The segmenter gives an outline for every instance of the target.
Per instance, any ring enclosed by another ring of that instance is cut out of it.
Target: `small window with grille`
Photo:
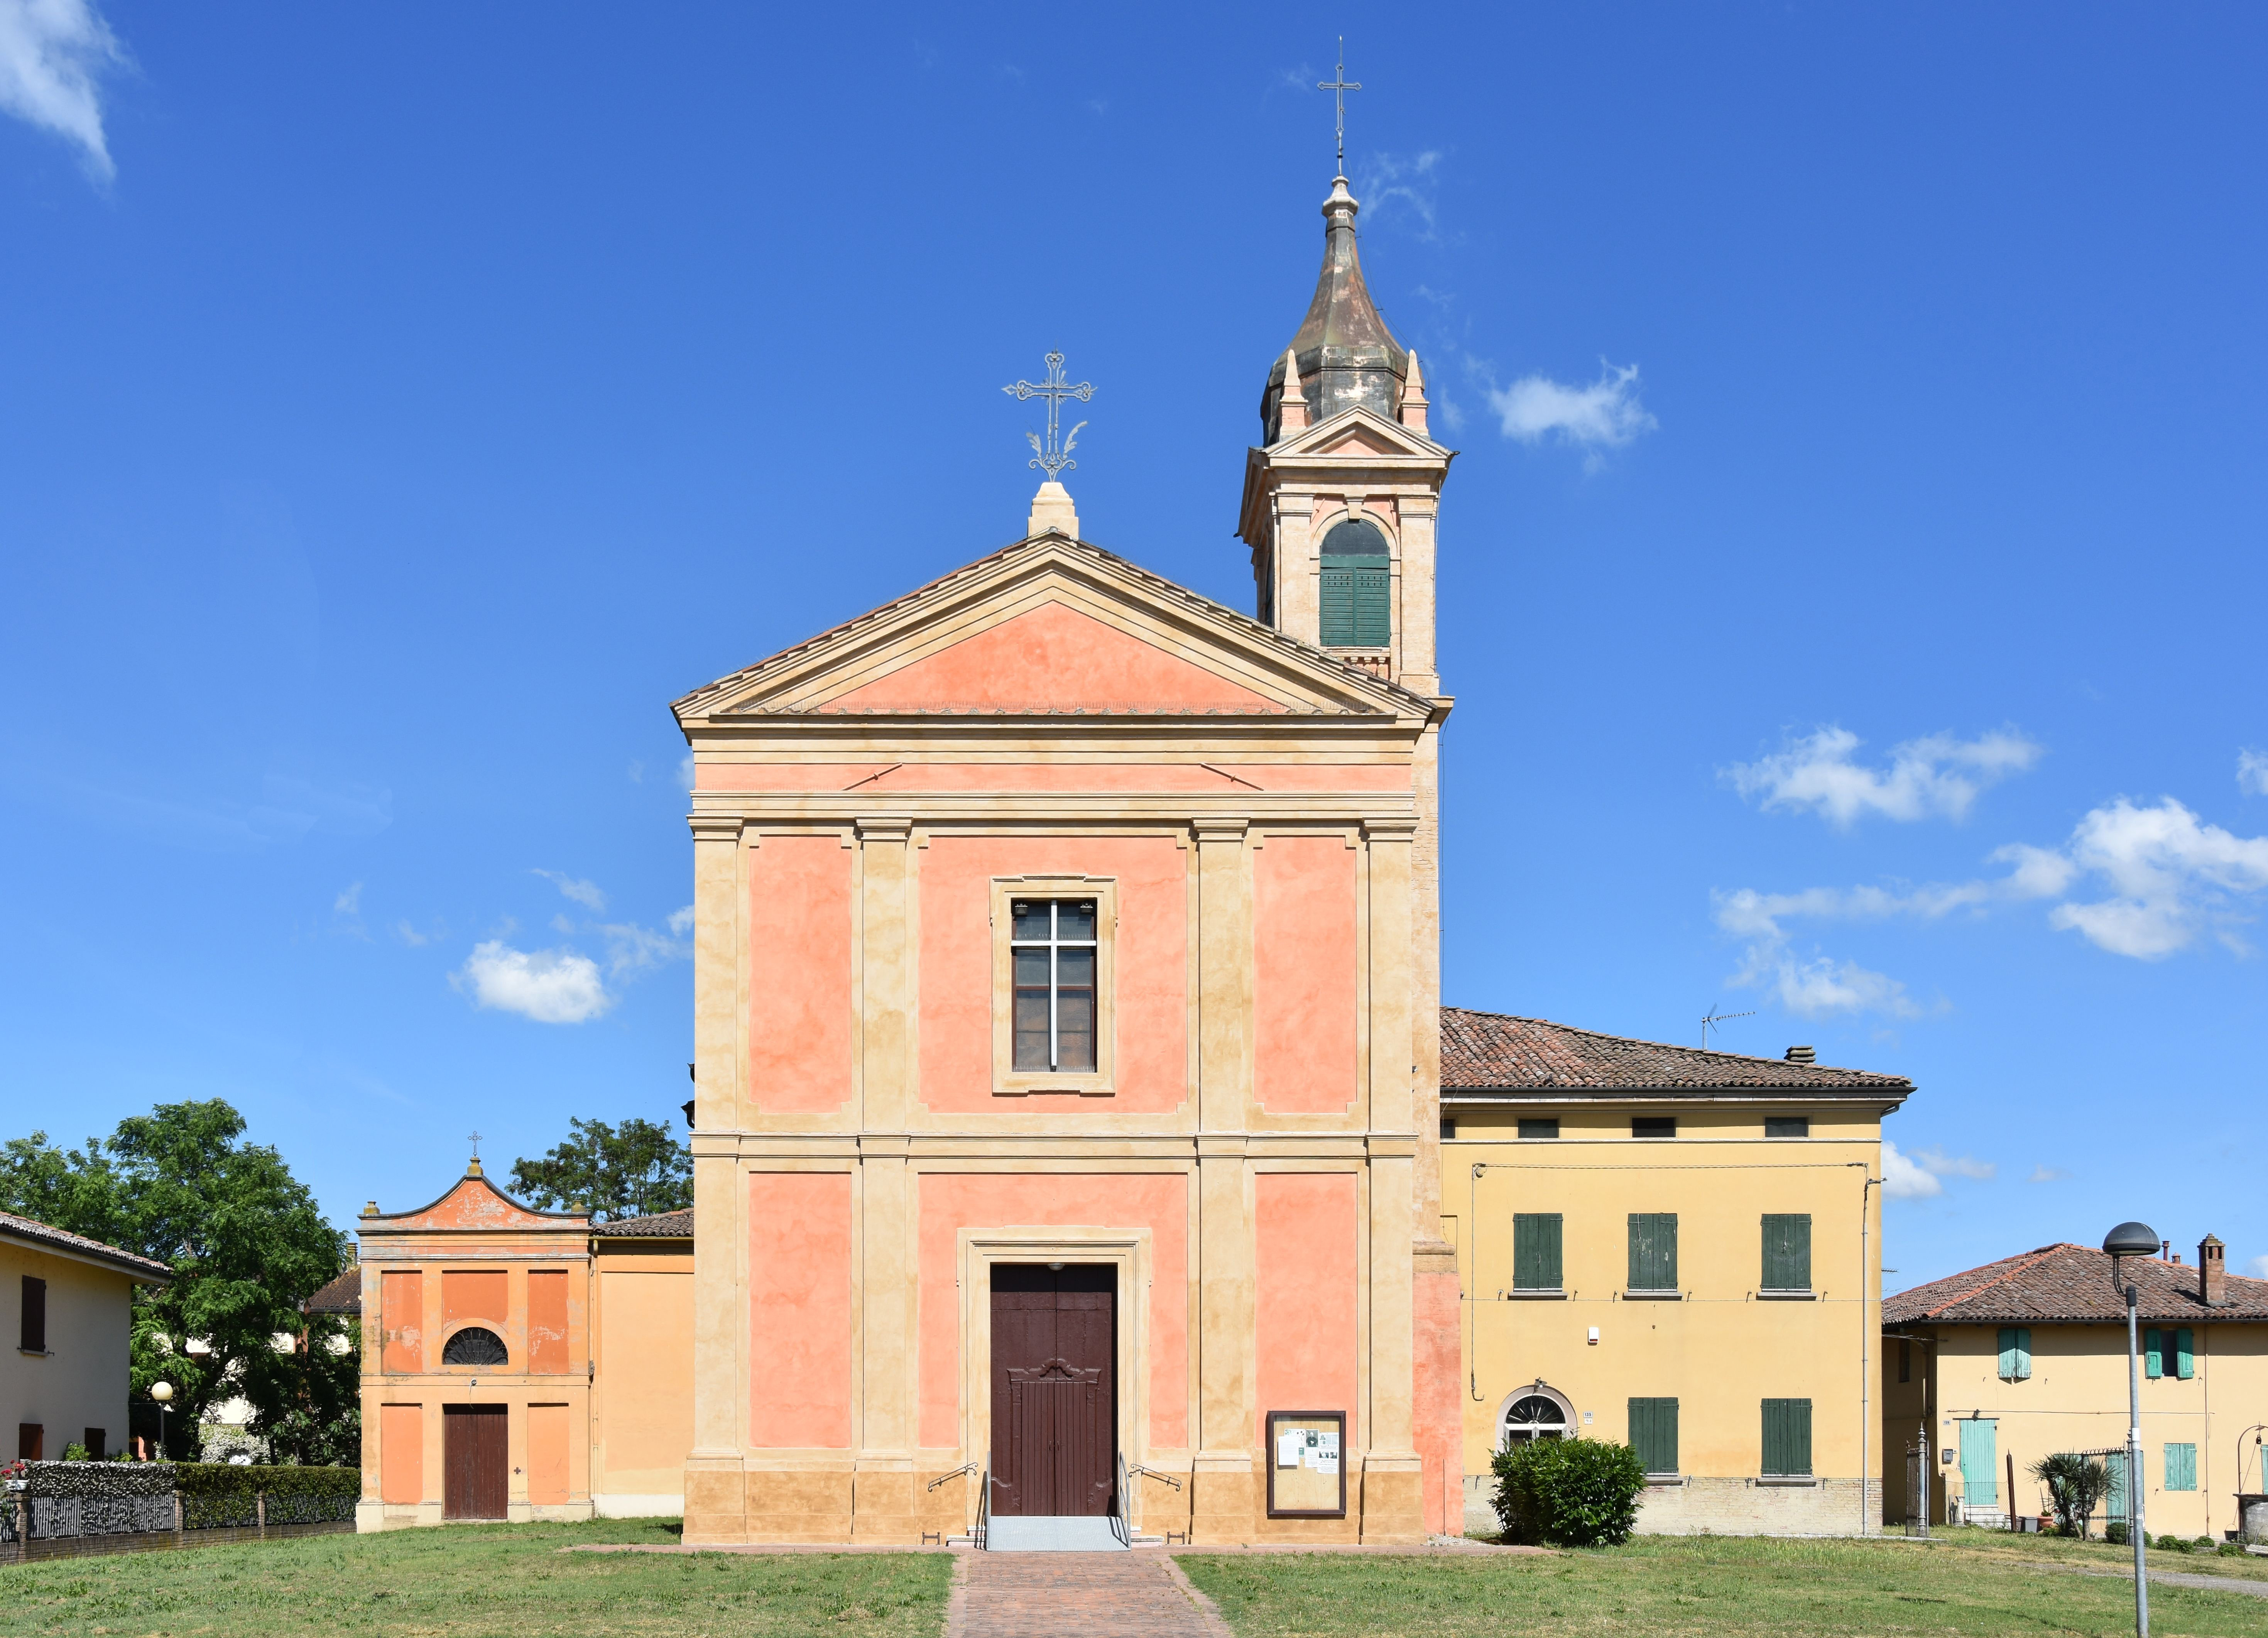
[[[466,1366],[501,1366],[508,1363],[508,1354],[503,1340],[492,1332],[480,1327],[468,1327],[459,1331],[450,1337],[444,1347],[443,1362],[447,1365]]]
[[[1092,1073],[1097,1066],[1098,1000],[1097,976],[1099,955],[1097,900],[1091,897],[1066,899],[1016,898],[1012,901],[1012,929],[1013,1066],[1020,1072]]]

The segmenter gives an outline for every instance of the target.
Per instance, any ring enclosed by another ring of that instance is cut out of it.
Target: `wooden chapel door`
[[[444,1405],[445,1457],[444,1518],[470,1520],[506,1518],[509,1491],[508,1406],[502,1405]]]
[[[1008,1516],[1108,1516],[1113,1510],[1116,1445],[1116,1270],[1110,1265],[995,1264],[991,1271],[991,1430],[992,1511]]]

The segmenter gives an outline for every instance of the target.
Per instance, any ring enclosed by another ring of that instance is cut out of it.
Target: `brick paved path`
[[[1229,1638],[1225,1626],[1164,1553],[1140,1551],[1111,1553],[970,1553],[961,1557],[947,1621],[947,1638]]]

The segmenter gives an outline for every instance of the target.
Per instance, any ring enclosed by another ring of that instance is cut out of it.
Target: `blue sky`
[[[893,10],[546,6],[311,8],[0,1],[0,1133],[83,1137],[160,1099],[229,1097],[340,1218],[438,1194],[477,1126],[495,1162],[557,1141],[570,1116],[675,1118],[689,1054],[688,849],[672,697],[997,547],[1021,531],[1030,411],[997,391],[1057,345],[1098,389],[1070,481],[1087,536],[1238,608],[1251,602],[1234,507],[1263,381],[1312,291],[1330,171],[1333,37],[1349,37],[1349,157],[1373,291],[1422,359],[1457,458],[1442,518],[1448,999],[1637,1036],[1696,1042],[1705,1010],[1734,1012],[1721,1044],[1907,1074],[1921,1089],[1890,1125],[1892,1288],[2139,1215],[2183,1248],[2216,1230],[2240,1267],[2265,1258],[2268,694],[2262,685],[2268,18],[2240,6],[1837,6]]]

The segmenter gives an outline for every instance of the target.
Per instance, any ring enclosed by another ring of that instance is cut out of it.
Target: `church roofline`
[[[760,680],[764,675],[882,623],[1007,564],[1019,554],[1045,547],[1083,556],[1158,597],[1204,619],[1226,624],[1233,633],[1353,686],[1353,692],[1381,699],[1381,713],[1432,718],[1440,712],[1437,702],[1289,636],[1089,542],[1052,533],[1026,537],[922,585],[888,601],[674,700],[671,708],[682,730],[696,723],[718,721],[710,713],[718,701]],[[931,721],[949,714],[957,719],[999,716],[1104,717],[1104,712],[850,712],[792,709],[736,711],[722,720],[805,717],[828,719],[910,718]],[[1307,712],[1285,710],[1189,712],[1185,709],[1167,714],[1192,720],[1358,716],[1352,712]]]
[[[471,1169],[451,1184],[442,1195],[417,1207],[394,1213],[368,1212],[357,1220],[357,1233],[376,1228],[381,1230],[419,1233],[494,1232],[509,1231],[496,1225],[480,1225],[464,1228],[399,1228],[402,1221],[436,1210],[468,1183],[476,1183],[515,1210],[532,1217],[549,1220],[562,1228],[588,1225],[588,1214],[546,1211],[526,1205],[502,1191],[480,1169]]]

